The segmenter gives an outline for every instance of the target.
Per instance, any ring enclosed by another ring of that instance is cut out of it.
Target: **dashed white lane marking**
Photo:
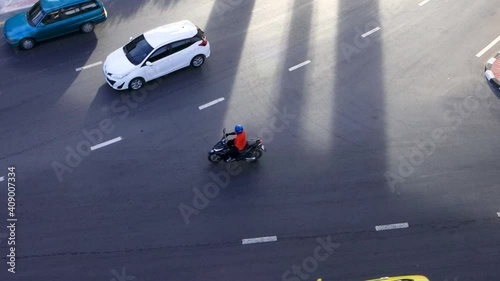
[[[428,3],[430,0],[424,0],[423,2],[419,3],[419,6],[422,6]]]
[[[377,27],[361,35],[363,38],[369,36],[371,34],[380,30],[380,27]]]
[[[200,106],[199,105],[199,110],[202,110],[206,108],[221,102],[225,100],[224,99],[223,97],[220,98],[215,100]]]
[[[476,55],[476,57],[480,57],[490,49],[496,44],[500,41],[500,36],[499,36],[492,42]]]
[[[301,63],[290,68],[289,67],[289,71],[293,71],[310,63],[312,62],[309,60],[306,61]]]
[[[116,137],[118,138],[115,138],[111,140],[101,143],[91,147],[91,150],[95,150],[103,147],[117,142],[122,140],[122,138],[120,137]]]
[[[103,64],[102,63],[102,61],[101,61],[91,64],[78,68],[75,69],[76,72],[77,70],[77,72],[82,70],[90,68],[95,66]]]
[[[0,177],[0,182],[4,181],[4,177],[2,177],[4,176]]]
[[[266,237],[252,238],[246,239],[242,239],[242,243],[243,245],[250,244],[258,243],[273,242],[277,241],[277,237],[275,236],[270,236]]]
[[[407,223],[396,223],[398,224],[380,225],[375,227],[376,231],[392,230],[397,229],[408,228],[409,226],[409,224]]]
[[[497,212],[497,216],[500,217],[500,212]]]

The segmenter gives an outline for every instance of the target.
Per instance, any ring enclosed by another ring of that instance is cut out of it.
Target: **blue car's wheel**
[[[35,45],[35,41],[31,38],[25,38],[20,41],[19,46],[21,49],[26,50],[32,49]]]
[[[94,26],[92,22],[87,22],[83,24],[82,24],[80,28],[83,33],[89,33],[93,31],[94,30]]]

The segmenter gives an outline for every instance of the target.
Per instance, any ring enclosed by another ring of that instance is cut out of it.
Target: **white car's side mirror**
[[[148,66],[152,66],[153,65],[150,61],[146,61],[145,65],[146,64]]]
[[[132,41],[133,37],[130,37],[129,40],[129,42]]]

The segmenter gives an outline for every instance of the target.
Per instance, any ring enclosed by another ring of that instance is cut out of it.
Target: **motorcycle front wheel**
[[[222,159],[220,155],[214,154],[209,154],[208,156],[208,160],[213,163],[217,163],[221,161]]]

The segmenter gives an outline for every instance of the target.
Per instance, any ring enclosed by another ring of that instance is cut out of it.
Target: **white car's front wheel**
[[[143,78],[137,77],[131,80],[129,84],[129,89],[136,90],[138,90],[142,88],[145,82]]]

